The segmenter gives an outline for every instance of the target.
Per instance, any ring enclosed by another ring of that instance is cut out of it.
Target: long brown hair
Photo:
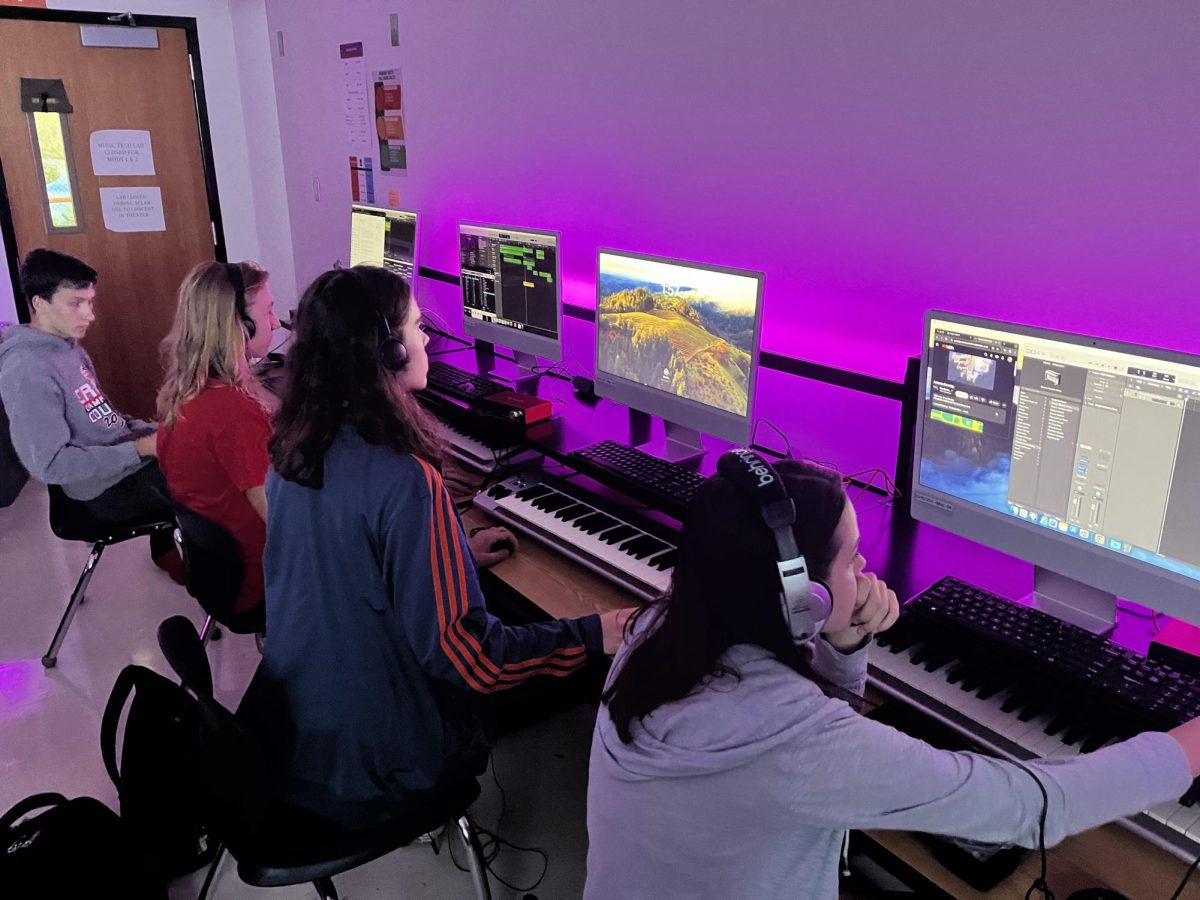
[[[181,284],[173,326],[159,347],[165,375],[157,395],[157,417],[168,429],[175,424],[181,406],[199,395],[210,378],[235,388],[256,401],[268,412],[273,408],[273,398],[252,374],[247,356],[245,328],[236,308],[236,293],[223,263],[211,261],[195,266]],[[267,283],[269,274],[252,261],[237,263],[243,276],[246,302]]]
[[[305,291],[294,317],[293,343],[287,357],[284,386],[269,448],[274,469],[284,478],[315,489],[323,485],[324,457],[343,425],[352,427],[366,442],[420,457],[440,469],[444,453],[438,425],[409,392],[394,385],[394,376],[380,365],[379,346],[388,331],[406,321],[413,303],[408,281],[385,268],[360,265],[352,268],[331,270],[319,275]]]
[[[689,505],[683,526],[672,587],[666,597],[636,612],[626,627],[638,635],[603,698],[621,741],[632,742],[631,724],[664,704],[688,696],[713,677],[736,673],[720,661],[725,651],[735,644],[756,644],[773,654],[780,662],[834,694],[843,696],[813,670],[807,647],[796,646],[783,615],[775,544],[754,500],[729,479],[717,474],[704,483]],[[789,461],[774,465],[797,508],[797,521],[792,530],[813,576],[824,579],[839,549],[834,535],[848,499],[837,474],[808,463]],[[634,627],[642,615],[655,616],[643,629]]]

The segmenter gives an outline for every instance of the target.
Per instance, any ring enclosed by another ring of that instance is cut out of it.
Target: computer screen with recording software
[[[596,322],[596,393],[678,425],[733,442],[746,443],[749,439],[761,317],[763,277],[761,273],[610,250],[599,250]]]
[[[386,267],[399,274],[411,283],[413,279],[416,255],[418,224],[418,215],[415,211],[389,209],[353,203],[351,218],[350,266],[364,264]]]
[[[931,312],[926,317],[912,515],[1026,560],[1064,580],[1132,599],[1156,609],[1200,623],[1200,357],[954,314]]]
[[[561,301],[558,255],[558,236],[556,232],[465,223],[459,223],[460,271],[464,309],[464,331],[469,336],[505,346],[521,353],[556,360],[561,357]]]

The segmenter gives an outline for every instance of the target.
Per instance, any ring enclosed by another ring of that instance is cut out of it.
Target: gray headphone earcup
[[[794,640],[799,644],[815,638],[831,615],[833,606],[831,593],[827,585],[819,579],[810,579],[807,596],[795,598],[794,602],[790,602],[788,596],[780,594],[785,619]]]

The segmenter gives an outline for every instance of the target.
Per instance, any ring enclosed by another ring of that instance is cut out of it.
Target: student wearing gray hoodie
[[[111,405],[97,381],[92,361],[79,343],[95,318],[94,302],[97,273],[82,261],[48,249],[31,250],[20,269],[21,285],[32,314],[32,324],[7,328],[0,343],[0,397],[9,418],[12,442],[19,459],[33,478],[62,487],[67,496],[85,502],[93,516],[112,522],[171,514],[165,481],[155,462],[155,424],[123,415]],[[169,550],[169,538],[159,551]]]
[[[709,479],[689,505],[670,596],[634,614],[612,668],[596,725],[591,753],[587,805],[589,844],[585,900],[836,898],[839,860],[846,830],[872,828],[922,831],[981,841],[1037,847],[1044,804],[1046,843],[1181,796],[1200,770],[1200,719],[1165,733],[1148,733],[1072,759],[1036,761],[1022,766],[975,753],[942,751],[856,713],[853,702],[865,687],[868,644],[898,617],[895,594],[863,568],[855,513],[835,475],[813,466],[789,461],[761,471],[781,481],[797,513],[791,532],[812,576],[827,585],[832,609],[815,640],[798,642],[781,604],[780,558],[751,487],[720,474]]]

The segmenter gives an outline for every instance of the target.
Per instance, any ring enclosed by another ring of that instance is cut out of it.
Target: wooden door
[[[214,259],[216,232],[210,212],[186,34],[180,27],[157,27],[158,49],[83,47],[80,23],[0,18],[0,159],[20,258],[33,248],[48,247],[78,257],[98,271],[96,318],[83,343],[95,362],[100,383],[121,411],[152,419],[155,393],[161,380],[159,345],[173,318],[178,288],[186,272],[199,261]],[[69,154],[74,162],[74,191],[81,226],[74,234],[50,230],[47,223],[46,200],[28,116],[20,107],[22,78],[61,79],[73,111],[65,116]],[[109,128],[149,131],[154,168],[153,175],[94,175],[90,134]],[[120,232],[107,229],[101,206],[101,188],[154,187],[161,189],[164,230]]]

